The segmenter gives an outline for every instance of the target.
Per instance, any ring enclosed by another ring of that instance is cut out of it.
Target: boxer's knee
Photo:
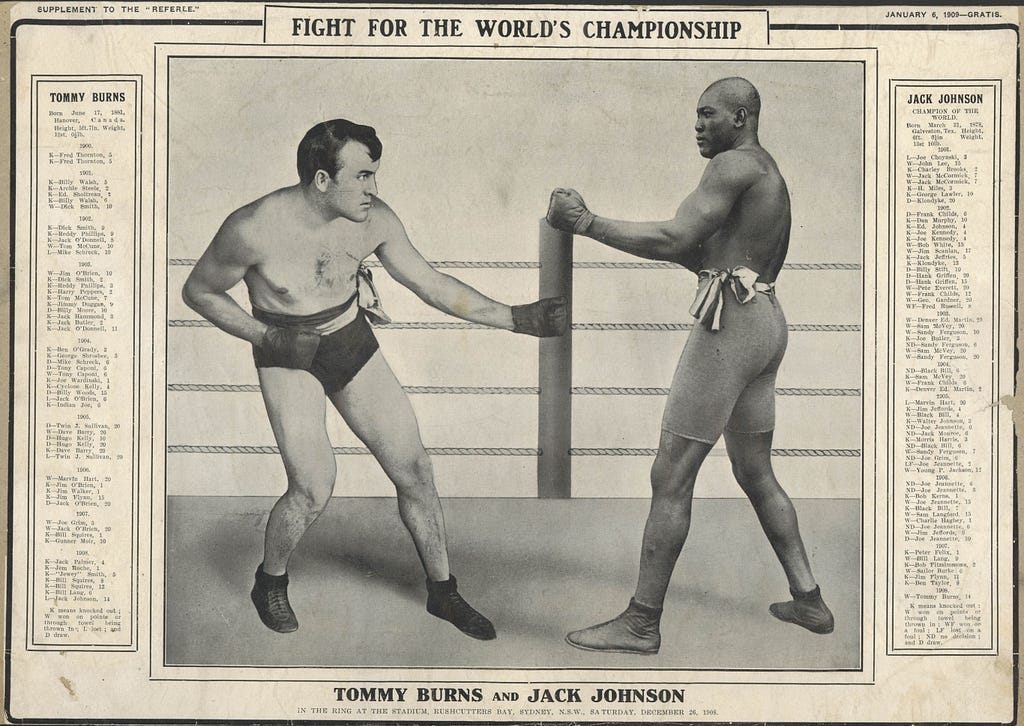
[[[317,467],[307,467],[289,472],[288,481],[288,495],[298,506],[307,511],[318,513],[324,509],[329,501],[333,492],[336,478],[336,467],[332,465],[324,465]]]
[[[770,434],[739,434],[727,430],[726,435],[727,451],[734,477],[747,496],[753,499],[772,493],[778,486],[771,463]]]
[[[774,495],[778,492],[779,486],[774,474],[769,457],[756,455],[752,456],[741,453],[734,450],[729,450],[732,473],[735,479],[748,498],[756,504],[758,501]]]
[[[400,496],[418,497],[426,493],[432,494],[434,490],[434,476],[432,462],[426,451],[422,449],[411,453],[393,466],[391,472],[392,479]]]
[[[309,486],[297,487],[292,490],[293,499],[295,499],[301,508],[307,512],[316,513],[323,511],[330,499],[333,491],[333,487],[322,484],[315,486]]]
[[[652,467],[650,476],[653,496],[692,497],[697,474],[704,459],[712,447],[710,444],[663,431],[658,452]]]
[[[752,487],[756,487],[774,477],[770,466],[757,462],[753,462],[747,459],[739,458],[735,458],[731,460],[731,467],[733,475],[742,488],[746,489]]]
[[[696,472],[691,472],[683,463],[664,453],[659,453],[656,457],[651,469],[650,476],[652,495],[656,497],[688,498],[692,496],[696,478]]]

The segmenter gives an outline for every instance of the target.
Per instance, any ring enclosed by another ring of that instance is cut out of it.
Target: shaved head
[[[697,121],[695,126],[698,148],[703,157],[712,158],[723,151],[736,148],[741,145],[749,143],[758,144],[757,134],[760,109],[760,96],[755,87],[747,80],[739,77],[727,77],[714,82],[705,90],[697,104]]]
[[[746,109],[749,116],[757,118],[760,112],[760,97],[756,88],[746,79],[739,77],[728,77],[712,83],[704,92],[703,96],[713,96],[722,102],[730,112],[734,111],[741,107]]]

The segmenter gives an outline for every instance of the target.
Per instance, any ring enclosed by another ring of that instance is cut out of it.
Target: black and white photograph
[[[1015,723],[1018,718],[1019,583],[1018,412],[1019,19],[1012,9],[976,6],[756,6],[169,2],[57,0],[9,4],[10,320],[4,723]]]
[[[861,666],[861,439],[864,63],[832,61],[596,61],[171,57],[169,61],[168,184],[167,481],[165,656],[167,665],[240,665],[855,670]]]

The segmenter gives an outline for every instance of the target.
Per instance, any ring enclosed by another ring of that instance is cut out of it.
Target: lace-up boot
[[[251,593],[251,597],[261,620],[269,629],[282,633],[294,632],[298,627],[297,619],[289,603],[287,593],[288,577],[287,573],[277,576],[269,575],[263,572],[262,563],[257,569],[255,575],[255,583]]]
[[[457,582],[455,576],[450,576],[448,580],[439,582],[427,580],[428,597],[426,607],[429,613],[451,623],[462,632],[471,637],[481,640],[490,640],[496,638],[495,630],[491,622],[466,602],[457,591]]]

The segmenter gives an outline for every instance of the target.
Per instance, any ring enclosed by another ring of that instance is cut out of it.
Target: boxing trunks
[[[774,292],[774,283],[759,282],[757,273],[744,266],[728,270],[705,270],[700,273],[697,293],[690,312],[698,321],[691,331],[676,369],[662,421],[662,430],[713,445],[726,429],[739,433],[762,433],[775,430],[775,383],[777,371],[786,349],[788,334],[785,316]]]
[[[270,325],[284,328],[304,327],[319,333],[321,337],[311,365],[306,369],[321,383],[326,393],[331,394],[341,389],[351,381],[380,347],[367,319],[382,325],[392,321],[383,311],[369,268],[361,264],[357,274],[357,291],[342,304],[308,315],[293,315],[266,311],[253,305],[253,318]],[[272,353],[260,346],[253,344],[253,356],[256,367],[293,367],[275,359]],[[360,307],[355,319],[344,325],[339,324],[352,305],[357,303]]]

